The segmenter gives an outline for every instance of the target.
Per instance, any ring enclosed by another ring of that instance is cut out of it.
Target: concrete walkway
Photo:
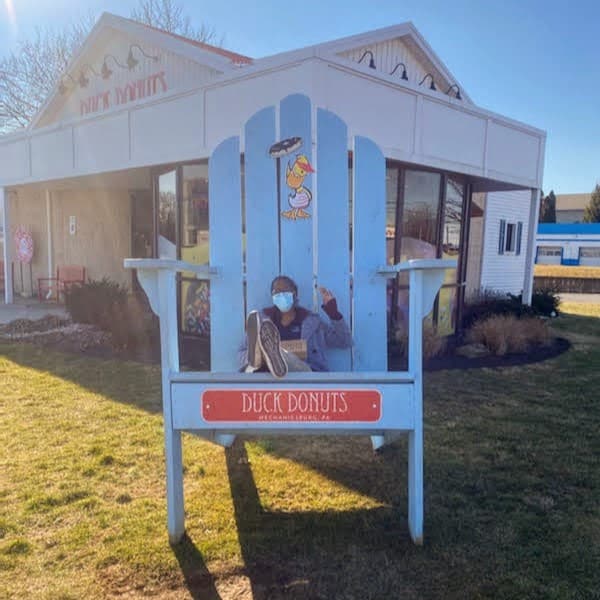
[[[564,302],[583,303],[600,304],[600,294],[571,293],[560,293],[559,295],[560,299]]]
[[[60,305],[53,303],[42,303],[33,299],[15,298],[15,304],[4,304],[4,302],[0,302],[0,324],[5,324],[18,319],[27,319],[34,320],[39,319],[49,314],[66,318],[68,315],[64,305]]]

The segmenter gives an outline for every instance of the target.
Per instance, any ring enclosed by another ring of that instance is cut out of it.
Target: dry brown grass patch
[[[536,264],[534,267],[534,275],[540,277],[569,278],[600,279],[600,267],[584,266],[547,265]]]
[[[435,327],[428,323],[423,323],[423,357],[427,359],[435,357],[444,353],[447,345],[447,339],[439,335]],[[408,332],[403,328],[398,328],[394,335],[394,341],[398,348],[400,355],[406,357],[408,354]]]
[[[518,319],[511,315],[498,315],[476,322],[467,334],[467,340],[471,343],[480,343],[486,346],[494,355],[499,356],[515,353],[524,353],[537,346],[550,344],[551,334],[545,322],[535,317],[525,317]]]

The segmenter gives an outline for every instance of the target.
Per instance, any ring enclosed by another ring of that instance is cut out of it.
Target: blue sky
[[[600,47],[596,41],[600,12],[600,3],[593,0],[451,0],[304,0],[300,2],[267,0],[206,2],[201,0],[182,0],[186,12],[196,22],[206,22],[225,38],[224,46],[255,58],[411,20],[478,105],[547,131],[544,192],[554,189],[556,193],[590,192],[600,179],[600,78],[598,74]],[[60,27],[86,13],[100,14],[103,10],[127,16],[138,0],[0,0],[0,55],[10,52],[18,38],[31,36],[36,27]]]

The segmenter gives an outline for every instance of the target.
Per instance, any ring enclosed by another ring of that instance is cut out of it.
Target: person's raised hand
[[[334,299],[334,297],[330,290],[322,286],[321,285],[318,289],[322,297],[322,301],[324,305],[328,303],[330,300]]]

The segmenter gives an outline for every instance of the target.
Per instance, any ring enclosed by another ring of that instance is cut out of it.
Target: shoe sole
[[[261,325],[258,338],[263,357],[271,374],[277,378],[282,378],[287,375],[288,369],[287,364],[284,359],[280,347],[280,334],[275,324],[270,321],[266,320]]]
[[[260,320],[259,314],[255,311],[253,311],[247,316],[246,330],[248,343],[248,347],[247,351],[248,355],[248,364],[255,369],[259,369],[262,365],[262,356],[259,342]]]

